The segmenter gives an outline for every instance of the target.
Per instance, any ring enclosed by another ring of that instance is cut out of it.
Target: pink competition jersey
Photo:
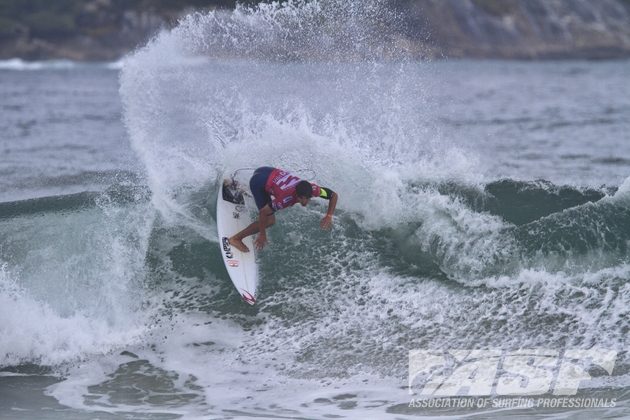
[[[273,197],[271,205],[272,209],[276,211],[292,206],[297,203],[296,186],[301,180],[300,178],[280,169],[275,168],[270,174],[265,186],[265,190]],[[320,195],[321,188],[315,184],[311,183],[312,187],[312,193],[313,197],[319,197]]]

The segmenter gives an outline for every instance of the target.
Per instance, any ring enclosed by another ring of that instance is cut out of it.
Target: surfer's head
[[[306,206],[312,196],[312,185],[308,181],[302,180],[296,186],[296,190],[297,200],[302,206]]]

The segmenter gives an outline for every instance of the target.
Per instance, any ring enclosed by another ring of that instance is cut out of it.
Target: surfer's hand
[[[329,230],[332,226],[333,222],[333,218],[332,215],[327,214],[321,221],[320,223],[320,227],[325,230]]]
[[[255,240],[254,242],[257,250],[262,250],[267,243],[267,239],[266,234],[259,234]]]

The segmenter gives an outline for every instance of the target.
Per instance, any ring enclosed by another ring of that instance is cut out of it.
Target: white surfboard
[[[223,260],[229,275],[235,287],[245,302],[251,305],[255,305],[258,282],[258,270],[253,240],[253,236],[246,237],[243,241],[250,251],[246,253],[240,251],[230,245],[229,238],[251,224],[253,220],[245,205],[245,191],[242,185],[226,177],[221,184],[217,202],[217,227],[220,247]]]

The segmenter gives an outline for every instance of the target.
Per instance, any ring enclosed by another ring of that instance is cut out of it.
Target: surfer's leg
[[[249,248],[244,244],[242,240],[246,237],[254,234],[259,231],[258,221],[252,223],[247,227],[235,235],[229,238],[230,244],[239,250],[243,252],[249,252]]]
[[[247,237],[259,232],[259,224],[257,220],[241,231],[233,236],[229,238],[230,244],[239,250],[243,252],[247,252],[249,251],[248,247],[244,244],[242,240]],[[268,222],[266,227],[272,226],[275,222],[275,215],[270,215],[267,219]]]

